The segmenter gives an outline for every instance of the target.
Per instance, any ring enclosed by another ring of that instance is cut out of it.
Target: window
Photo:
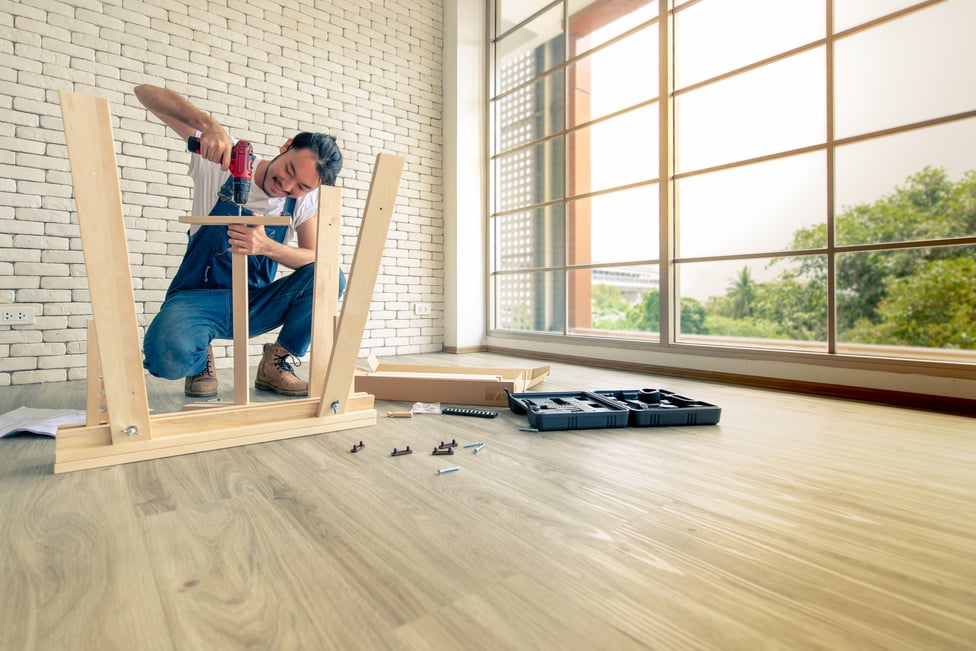
[[[976,345],[976,147],[960,145],[976,142],[976,69],[958,63],[976,59],[976,42],[968,34],[976,19],[976,4],[965,0],[906,2],[902,0],[700,0],[696,2],[561,0],[496,10],[493,56],[491,187],[493,330],[632,340],[650,346],[703,346],[929,359],[972,359]]]

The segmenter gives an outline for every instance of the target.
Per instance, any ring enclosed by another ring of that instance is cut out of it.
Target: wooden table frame
[[[150,415],[149,411],[137,322],[108,100],[65,91],[59,93],[91,299],[95,335],[90,334],[89,416],[85,426],[61,428],[57,433],[54,472],[58,473],[374,425],[376,417],[372,395],[353,392],[354,371],[403,169],[403,157],[379,153],[376,161],[338,325],[333,328],[331,315],[337,313],[338,237],[341,199],[338,187],[320,187],[309,398],[247,405],[247,326],[246,273],[233,270],[244,277],[244,292],[235,291],[235,404],[172,414]],[[101,404],[97,417],[91,412]]]

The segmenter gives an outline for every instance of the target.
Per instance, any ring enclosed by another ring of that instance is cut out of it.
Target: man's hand
[[[315,240],[316,234],[315,219],[308,219],[297,228],[298,238],[298,246],[291,246],[280,243],[268,236],[263,225],[250,226],[238,224],[227,226],[231,252],[248,255],[263,255],[291,269],[297,269],[315,261],[315,254],[312,244]]]
[[[272,251],[273,245],[279,244],[267,236],[263,225],[250,226],[239,224],[234,224],[227,227],[231,253],[250,255],[269,255]]]
[[[226,131],[218,124],[214,121],[214,127],[206,131],[201,133],[199,154],[204,158],[209,161],[219,164],[224,171],[229,170],[234,143]]]

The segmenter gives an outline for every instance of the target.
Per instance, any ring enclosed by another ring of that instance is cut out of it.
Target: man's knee
[[[199,373],[198,367],[205,364],[205,359],[207,342],[201,342],[184,330],[150,326],[143,343],[144,367],[152,376],[168,379],[179,379]]]
[[[294,278],[293,281],[297,283],[306,283],[310,290],[313,285],[314,279],[315,262],[313,262],[296,269],[293,273]],[[347,281],[345,273],[339,268],[338,275],[338,296],[340,299],[343,295],[346,287]]]

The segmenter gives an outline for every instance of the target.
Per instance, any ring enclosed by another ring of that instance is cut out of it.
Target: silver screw
[[[453,472],[460,470],[460,467],[456,466],[451,467],[443,468],[437,470],[436,474],[438,475]]]
[[[476,454],[482,450],[485,446],[484,442],[483,444],[482,442],[479,446],[475,447],[473,451]]]
[[[337,411],[339,407],[339,400],[335,400],[331,405],[334,414],[337,414]]]
[[[480,441],[478,441],[469,443],[463,445],[464,448],[470,448],[484,445],[484,443]]]
[[[124,429],[124,433],[128,435],[129,436],[133,436],[140,435],[140,433],[136,427],[134,426],[130,426]]]

